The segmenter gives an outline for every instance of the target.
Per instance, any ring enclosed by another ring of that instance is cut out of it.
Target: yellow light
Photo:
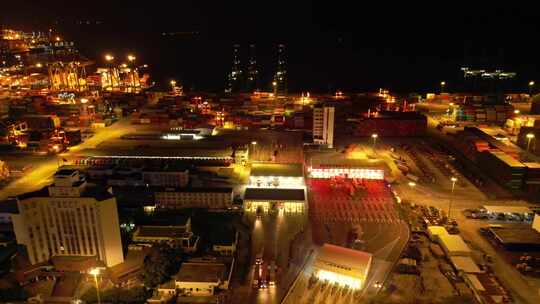
[[[530,81],[529,84],[529,86],[534,86],[535,84],[535,82],[534,81]]]
[[[452,177],[451,180],[451,181],[455,183],[458,179],[456,177]]]
[[[416,185],[416,183],[414,182],[410,182],[407,184],[411,187],[415,187]]]
[[[58,36],[56,36],[55,40],[58,41],[60,41],[62,39]]]
[[[42,64],[41,63],[37,63],[36,66],[36,67],[41,68],[42,66]]]
[[[128,65],[124,63],[122,64],[121,65],[122,68],[126,68],[127,66]]]
[[[114,57],[112,55],[108,54],[105,55],[105,59],[106,61],[110,61],[114,60]]]
[[[176,81],[175,80],[171,80],[170,82],[171,86],[175,87],[174,86],[176,85]]]
[[[93,268],[88,272],[95,277],[99,275],[100,273],[100,272],[99,268]]]
[[[514,114],[519,114],[520,112],[520,110],[516,109],[515,111],[514,109]]]
[[[441,86],[445,86],[446,84],[446,82],[445,81],[441,81],[440,85],[441,83]]]
[[[353,289],[360,289],[362,285],[362,280],[357,278],[352,277],[336,273],[324,270],[318,270],[316,275],[319,279],[323,281],[326,280],[333,283],[338,283],[336,284],[347,286]]]
[[[529,133],[525,136],[529,139],[535,138],[535,134],[531,133]]]
[[[274,87],[277,86],[277,82],[275,81],[273,81],[272,84]]]
[[[378,138],[378,134],[375,133],[370,136],[375,139]]]
[[[88,102],[88,99],[84,98],[81,98],[80,102],[81,100],[81,104],[82,102],[83,104]]]
[[[257,145],[257,141],[252,141],[251,144],[253,145]]]
[[[132,55],[128,55],[127,58],[129,61],[133,61],[136,60],[136,57]]]

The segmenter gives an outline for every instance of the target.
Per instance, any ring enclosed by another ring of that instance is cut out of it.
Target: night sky
[[[268,85],[274,69],[277,43],[284,43],[287,48],[288,83],[290,91],[306,91],[330,92],[337,88],[355,91],[364,91],[384,87],[403,92],[423,92],[436,89],[441,80],[446,80],[449,89],[459,89],[461,81],[460,66],[469,66],[492,69],[501,68],[519,73],[515,83],[524,91],[529,80],[540,82],[539,44],[540,38],[540,11],[527,5],[509,4],[459,5],[452,1],[448,2],[408,6],[394,4],[390,1],[380,1],[379,5],[365,5],[360,1],[327,1],[321,2],[291,1],[199,1],[55,1],[20,1],[0,4],[0,25],[26,29],[45,30],[52,26],[68,39],[75,40],[84,54],[99,61],[105,52],[112,52],[119,58],[130,52],[135,53],[141,62],[150,64],[156,80],[161,81],[174,78],[195,89],[219,91],[223,89],[227,73],[230,69],[233,43],[237,43],[243,46],[243,65],[247,60],[248,45],[254,43],[257,47],[257,57],[263,84]],[[185,32],[176,36],[162,36],[161,32]],[[81,24],[77,21],[91,21],[91,25]],[[96,26],[95,21],[103,22]]]

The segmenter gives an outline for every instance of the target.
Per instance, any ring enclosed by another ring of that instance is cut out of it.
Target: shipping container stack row
[[[498,123],[502,124],[506,122],[507,119],[513,116],[513,107],[510,105],[491,105],[487,106],[479,105],[465,105],[459,107],[456,112],[456,120],[459,121],[482,122]]]

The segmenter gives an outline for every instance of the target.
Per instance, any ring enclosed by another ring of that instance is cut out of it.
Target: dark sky
[[[432,1],[430,5],[395,4],[391,1],[380,1],[367,5],[360,1],[204,1],[100,1],[37,1],[19,0],[0,4],[0,25],[38,30],[52,27],[68,38],[76,41],[85,54],[99,61],[105,52],[111,51],[119,58],[130,52],[135,52],[141,62],[150,63],[157,80],[175,78],[194,88],[215,90],[222,89],[231,64],[232,45],[237,42],[243,46],[243,62],[247,62],[247,48],[250,43],[257,44],[257,57],[264,84],[268,84],[274,69],[277,42],[287,44],[288,87],[293,91],[310,90],[325,92],[337,88],[358,91],[375,89],[382,86],[401,91],[427,91],[436,88],[441,80],[446,80],[450,88],[458,88],[461,81],[460,67],[467,65],[491,69],[500,68],[519,73],[515,83],[524,89],[530,79],[540,80],[539,46],[540,12],[533,7],[519,3],[494,4],[486,1],[481,4],[463,4],[453,1]],[[162,37],[161,32],[193,32],[199,34]],[[77,20],[103,21],[101,25],[78,25]]]

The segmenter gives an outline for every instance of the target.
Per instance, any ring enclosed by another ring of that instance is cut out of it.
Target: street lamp
[[[257,145],[257,142],[256,141],[252,141],[251,144],[253,145]]]
[[[96,291],[98,304],[102,303],[101,302],[100,297],[99,286],[97,277],[100,273],[100,272],[99,268],[92,268],[89,273],[94,276],[95,283],[96,287]]]
[[[446,82],[445,81],[441,81],[440,83],[441,89],[441,93],[443,93],[446,85]]]
[[[378,134],[374,133],[371,135],[371,137],[373,140],[373,150],[375,150],[375,146],[377,138],[378,138]]]
[[[515,109],[514,111],[514,115],[515,113],[516,115],[520,114],[520,110],[519,109]]]
[[[451,177],[452,184],[451,193],[451,198],[449,203],[448,214],[448,219],[450,219],[450,215],[453,201],[454,195],[455,183],[456,183],[458,179],[455,177]]]
[[[529,151],[531,140],[535,138],[535,134],[531,133],[528,133],[526,136],[527,140],[528,138],[527,147],[527,152]]]
[[[532,95],[534,86],[535,86],[535,82],[531,80],[529,83],[529,95]]]
[[[411,181],[411,182],[408,183],[408,185],[412,188],[414,188],[416,185],[416,183]]]
[[[170,83],[171,86],[173,90],[174,90],[174,89],[176,86],[176,81],[175,80],[171,80]]]
[[[114,56],[113,56],[110,54],[106,54],[105,56],[105,60],[107,61],[109,69],[109,75],[110,79],[111,91],[113,91],[114,84],[113,80],[113,76],[112,61],[114,60]]]

